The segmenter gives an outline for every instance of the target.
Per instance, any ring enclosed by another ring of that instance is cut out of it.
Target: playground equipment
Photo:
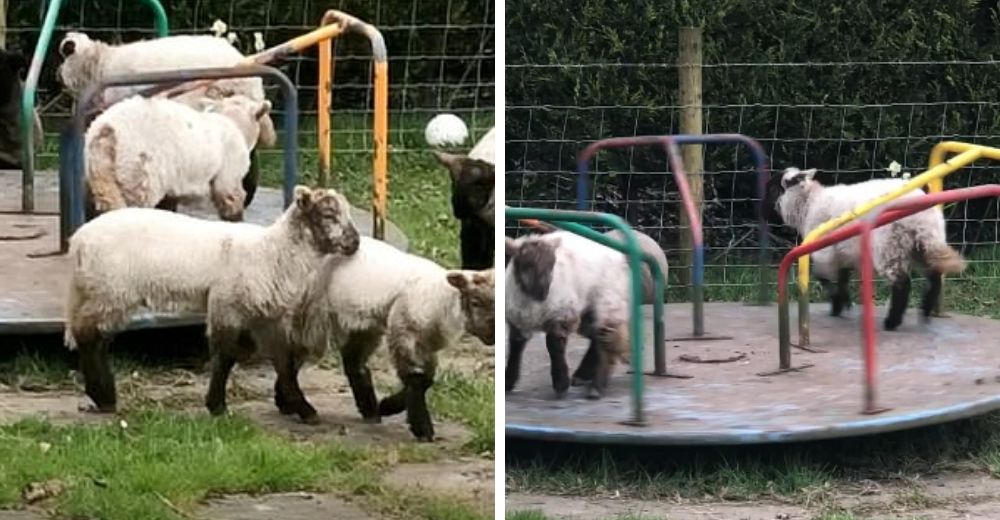
[[[692,298],[694,307],[693,322],[693,336],[689,338],[670,338],[675,340],[714,339],[705,336],[703,307],[704,303],[704,247],[702,229],[699,215],[695,207],[681,158],[679,145],[696,144],[732,143],[747,145],[753,155],[757,173],[758,205],[760,245],[759,256],[759,283],[758,304],[766,305],[768,300],[767,277],[767,250],[769,246],[769,236],[762,206],[767,185],[767,159],[762,147],[756,141],[739,134],[709,134],[705,135],[642,136],[604,139],[594,142],[579,152],[577,162],[577,208],[582,211],[586,209],[586,200],[590,191],[588,175],[590,160],[602,149],[654,145],[661,145],[666,153],[691,226],[693,239]],[[716,339],[728,339],[728,337],[717,337]]]
[[[60,252],[65,253],[68,249],[69,236],[84,223],[85,175],[84,139],[88,117],[94,99],[109,87],[128,86],[151,84],[174,84],[180,81],[207,79],[222,79],[246,77],[266,77],[274,79],[281,88],[286,106],[284,120],[285,129],[283,154],[284,158],[283,208],[291,203],[297,176],[296,172],[298,121],[298,98],[296,89],[286,75],[274,68],[258,65],[246,65],[229,68],[211,68],[176,70],[165,72],[128,75],[106,79],[89,87],[83,95],[75,110],[72,123],[60,139]]]
[[[1000,369],[993,361],[996,334],[1000,334],[1000,320],[958,315],[922,327],[914,317],[894,332],[884,334],[876,351],[869,250],[863,256],[862,293],[865,303],[861,319],[835,318],[817,311],[813,324],[813,346],[803,351],[814,362],[792,367],[786,281],[791,264],[816,250],[857,235],[863,233],[937,204],[1000,195],[1000,187],[992,185],[930,194],[914,201],[872,203],[868,220],[849,223],[813,241],[805,242],[786,255],[779,270],[779,330],[776,336],[769,308],[731,303],[705,303],[703,313],[733,333],[730,339],[695,338],[674,344],[668,339],[664,347],[691,378],[637,378],[643,364],[649,362],[648,336],[632,337],[633,365],[631,385],[616,385],[614,379],[602,400],[590,401],[573,394],[562,400],[552,399],[544,347],[537,337],[525,347],[519,388],[506,396],[506,435],[511,438],[594,443],[662,445],[715,445],[787,442],[853,436],[911,428],[974,416],[1000,408]],[[697,318],[694,306],[665,304],[663,322]],[[555,220],[559,213],[511,211],[508,218]],[[620,421],[625,399],[631,399],[633,414],[640,409],[643,421]],[[568,358],[581,357],[588,345],[574,337],[567,346]],[[641,307],[645,319],[657,319],[658,311]],[[862,381],[862,406],[858,406],[857,387],[850,383]],[[775,368],[772,345],[779,343],[779,365]],[[843,333],[856,325],[862,332],[860,337]],[[948,152],[967,153],[957,146],[947,145]],[[876,373],[876,360],[888,369]],[[650,137],[646,143],[660,143],[663,139]],[[827,304],[816,304],[811,310],[825,309]]]
[[[328,10],[321,19],[321,26],[310,32],[246,58],[246,65],[264,65],[303,51],[315,45],[319,46],[318,110],[319,184],[326,187],[331,160],[331,136],[330,113],[334,61],[332,51],[332,40],[346,34],[361,34],[370,40],[374,65],[373,70],[374,105],[373,128],[373,198],[372,203],[373,237],[385,239],[387,213],[388,165],[388,76],[387,53],[383,37],[375,27],[339,10]],[[22,120],[30,122],[35,99],[37,85],[43,63],[62,4],[62,0],[52,0],[47,10],[40,39],[33,56],[22,101]],[[30,124],[22,124],[24,135],[24,169],[21,182],[22,196],[21,210],[26,213],[34,212],[34,182],[33,129]],[[185,81],[178,83],[158,85],[144,90],[139,94],[147,96],[158,94],[173,96],[206,85],[211,80]],[[158,35],[165,36],[169,30],[166,15],[158,0],[145,0],[154,10]]]

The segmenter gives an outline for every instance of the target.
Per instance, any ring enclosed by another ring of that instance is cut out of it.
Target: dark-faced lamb
[[[513,391],[520,376],[521,355],[533,333],[544,332],[551,365],[552,384],[557,396],[563,397],[571,384],[588,383],[587,398],[599,399],[606,390],[613,366],[619,360],[627,360],[629,355],[629,323],[630,276],[626,256],[619,252],[569,232],[557,231],[539,235],[530,235],[506,241],[506,255],[509,259],[506,271],[506,300],[505,309],[509,338],[509,355],[506,371],[506,391]],[[589,348],[571,380],[566,359],[566,345],[569,335],[579,333],[590,340]],[[649,236],[636,232],[641,245],[657,258],[666,276],[666,260],[661,248]],[[652,292],[651,277],[642,298],[648,303],[657,296]]]
[[[307,360],[316,358],[324,353],[328,344],[338,350],[360,414],[366,421],[379,422],[381,417],[406,412],[410,430],[420,440],[433,441],[434,429],[426,404],[426,392],[433,384],[440,351],[456,343],[463,334],[469,334],[488,345],[494,345],[494,271],[448,270],[427,259],[401,251],[379,240],[362,237],[359,252],[349,257],[329,257],[311,278],[298,305],[288,317],[285,329],[289,347],[282,347],[290,355],[286,369],[277,376],[288,381],[293,393],[276,394],[276,404],[281,412],[288,413],[305,400],[295,381],[298,368]],[[378,402],[367,365],[368,359],[383,342],[387,343],[393,364],[403,388]]]
[[[24,82],[24,75],[30,63],[22,54],[0,49],[0,169],[19,169],[23,167],[22,160],[23,152],[21,116],[21,105]],[[41,148],[43,133],[41,122],[36,109],[33,113],[35,151]]]
[[[71,272],[66,310],[66,345],[78,351],[87,395],[93,400],[98,412],[113,412],[116,408],[115,385],[107,351],[110,340],[138,311],[161,312],[207,313],[207,329],[213,360],[213,383],[228,376],[235,362],[254,352],[252,334],[259,330],[269,331],[273,320],[280,319],[290,306],[292,297],[300,293],[303,282],[325,255],[352,255],[358,248],[359,234],[351,218],[349,205],[342,195],[330,189],[295,188],[294,202],[271,226],[209,221],[157,209],[129,208],[108,212],[83,225],[70,239]],[[209,389],[205,404],[214,415],[225,411],[225,388],[214,383]]]
[[[926,322],[939,301],[944,274],[959,274],[965,266],[961,255],[947,244],[944,215],[939,208],[933,207],[877,229],[873,233],[873,265],[876,272],[889,280],[893,287],[889,311],[884,321],[885,330],[894,330],[901,324],[909,299],[911,262],[915,260],[924,266],[928,285],[921,304],[922,316]],[[792,167],[785,170],[781,177],[782,193],[777,201],[777,208],[784,223],[793,228],[803,237],[821,224],[873,199],[902,187],[907,181],[900,179],[876,179],[854,184],[822,185],[814,179],[816,169],[802,170]],[[839,316],[851,302],[848,287],[851,271],[860,264],[860,238],[854,237],[811,254],[813,270],[831,299],[833,316]],[[916,190],[903,195],[904,199],[924,196],[924,191]]]

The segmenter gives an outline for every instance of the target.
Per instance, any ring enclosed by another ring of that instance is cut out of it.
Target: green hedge
[[[677,133],[677,28],[688,25],[703,26],[705,64],[830,62],[975,61],[995,59],[1000,53],[995,2],[952,0],[929,2],[850,0],[841,2],[741,0],[695,1],[511,0],[506,3],[507,64],[507,114],[507,197],[514,203],[569,207],[574,197],[569,177],[550,173],[571,171],[576,151],[586,142],[609,136]],[[825,182],[851,182],[882,174],[891,161],[900,162],[908,172],[921,172],[933,143],[952,138],[1000,146],[1000,65],[889,65],[837,66],[733,66],[704,68],[705,123],[709,132],[740,132],[762,140],[776,168],[794,165],[821,168]],[[677,205],[664,212],[663,200],[676,201],[661,152],[642,150],[631,153],[602,153],[601,172],[653,172],[661,175],[618,174],[599,177],[595,196],[598,208],[623,214],[639,226],[668,228],[664,241],[672,241]],[[754,192],[748,154],[724,146],[706,149],[706,225],[721,228],[752,225]],[[954,214],[953,239],[968,243],[996,240],[997,203],[991,200],[959,207]],[[952,175],[949,185],[1000,181],[997,168],[984,164],[975,172]],[[572,63],[666,64],[662,66],[580,68],[515,66]],[[713,245],[726,245],[742,231],[709,233]]]

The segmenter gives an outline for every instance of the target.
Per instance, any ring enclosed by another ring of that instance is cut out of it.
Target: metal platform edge
[[[123,330],[137,330],[180,327],[203,325],[205,321],[205,314],[144,314],[136,316]],[[0,321],[0,336],[9,335],[24,335],[59,334],[65,330],[64,320],[40,319],[28,319]]]
[[[827,440],[892,432],[940,424],[978,416],[1000,409],[1000,395],[948,407],[926,410],[895,416],[891,415],[877,416],[831,426],[783,431],[745,430],[734,430],[724,433],[674,433],[648,430],[646,426],[635,426],[634,431],[625,433],[617,432],[580,431],[562,428],[511,424],[505,424],[505,437],[523,440],[615,445],[674,446],[713,446],[767,444]]]

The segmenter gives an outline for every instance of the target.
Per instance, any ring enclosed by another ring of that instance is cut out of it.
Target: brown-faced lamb
[[[506,255],[509,259],[506,271],[506,302],[505,309],[509,338],[509,355],[506,371],[506,391],[513,391],[519,378],[522,353],[532,334],[542,330],[546,335],[546,345],[550,356],[552,384],[558,398],[563,398],[571,384],[588,384],[587,397],[598,400],[605,392],[615,361],[629,359],[629,271],[626,258],[622,253],[569,232],[558,231],[549,233],[506,240]],[[571,380],[566,360],[566,345],[569,335],[576,332],[590,340],[590,346]],[[666,258],[658,244],[645,234],[635,232],[640,245],[655,258],[666,276],[667,270]],[[657,296],[652,289],[652,278],[648,277],[644,285],[644,302],[651,302]],[[617,232],[609,232],[612,236],[621,237]]]
[[[453,214],[460,223],[460,256],[463,269],[485,269],[494,265],[495,243],[494,211],[495,167],[493,163],[473,158],[469,155],[459,155],[435,151],[434,156],[450,172],[451,184],[451,203]]]
[[[225,412],[225,387],[220,385],[236,363],[253,354],[257,331],[267,334],[273,321],[281,318],[302,289],[303,280],[319,265],[323,255],[352,255],[358,250],[359,234],[350,216],[350,208],[344,197],[333,190],[297,186],[293,203],[271,226],[208,221],[157,209],[126,208],[106,213],[80,227],[70,239],[71,274],[66,309],[66,345],[78,351],[87,394],[101,413],[116,410],[115,384],[108,357],[108,343],[139,311],[162,312],[207,313],[207,332],[212,353],[213,378],[205,402],[213,415]],[[307,410],[297,410],[307,420]],[[272,359],[277,367],[284,360]]]
[[[492,269],[482,271],[448,270],[427,259],[401,251],[379,240],[362,237],[358,252],[350,257],[328,257],[310,279],[297,305],[284,321],[287,346],[279,347],[288,355],[285,366],[278,377],[288,382],[289,392],[276,394],[276,404],[283,413],[289,413],[306,401],[294,379],[301,364],[324,354],[328,344],[339,350],[358,410],[366,421],[377,422],[383,417],[406,411],[410,430],[419,440],[430,441],[434,439],[434,428],[426,404],[426,392],[433,385],[439,351],[452,345],[466,332],[488,345],[495,344],[494,273]],[[402,389],[378,402],[367,365],[368,359],[383,342],[387,343],[396,372],[403,384]]]

